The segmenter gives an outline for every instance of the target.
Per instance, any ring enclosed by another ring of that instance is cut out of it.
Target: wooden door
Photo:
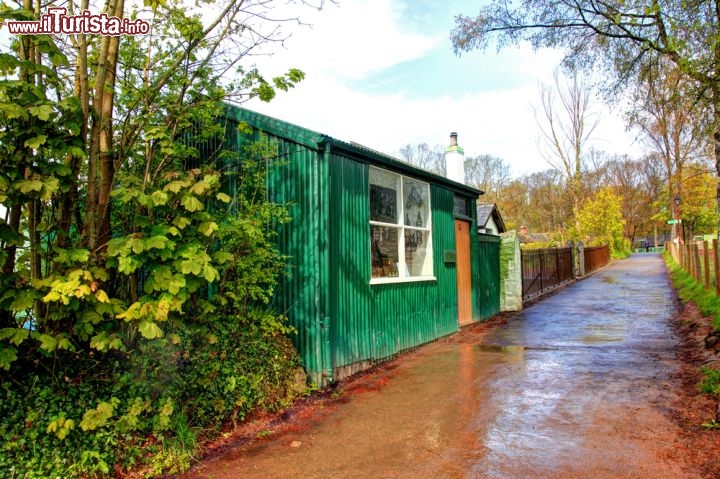
[[[457,285],[458,295],[458,320],[460,325],[464,325],[472,322],[472,290],[471,273],[470,250],[470,223],[456,219],[455,224]]]

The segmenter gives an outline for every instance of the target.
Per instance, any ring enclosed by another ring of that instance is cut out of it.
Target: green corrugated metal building
[[[287,315],[297,331],[294,341],[310,380],[321,386],[342,378],[402,351],[457,331],[460,325],[480,319],[479,297],[474,286],[479,284],[478,243],[473,232],[477,231],[475,201],[482,192],[431,173],[357,144],[344,142],[316,132],[235,106],[227,106],[226,147],[235,148],[262,135],[276,144],[280,167],[272,168],[268,181],[271,200],[290,203],[291,223],[281,226],[279,241],[281,250],[290,257],[290,275],[279,289],[276,307]],[[237,127],[241,123],[251,126],[254,133],[250,135]]]

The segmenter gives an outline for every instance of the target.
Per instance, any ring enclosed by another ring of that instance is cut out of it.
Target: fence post
[[[679,259],[678,263],[681,267],[683,269],[685,268],[684,263],[684,244],[676,244]]]
[[[678,255],[678,259],[677,263],[684,269],[684,257],[683,252],[684,244],[675,244],[674,249],[675,247]]]
[[[704,268],[705,288],[710,289],[710,273],[709,256],[708,241],[703,241],[704,263]]]
[[[561,283],[560,264],[560,251],[557,247],[555,250],[555,255],[556,279],[557,283]]]
[[[585,257],[584,246],[583,242],[579,241],[577,243],[578,267],[578,277],[583,278],[585,275]]]
[[[712,240],[713,250],[714,277],[716,292],[716,294],[720,296],[720,282],[718,279],[720,275],[720,264],[718,260],[718,242],[717,238]]]
[[[698,283],[702,282],[701,278],[699,248],[698,243],[694,243],[692,246],[693,254],[693,266],[695,273],[695,278]]]
[[[686,243],[686,245],[688,253],[688,263],[690,275],[696,280],[697,279],[695,274],[694,267],[695,265],[694,252],[695,254],[693,245]]]

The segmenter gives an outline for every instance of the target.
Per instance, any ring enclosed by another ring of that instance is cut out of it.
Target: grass
[[[705,288],[703,283],[699,283],[676,263],[669,254],[665,253],[664,257],[670,274],[670,279],[680,298],[684,303],[691,302],[695,303],[703,315],[711,318],[714,330],[720,329],[720,299],[713,290]],[[720,370],[702,366],[700,370],[704,378],[698,386],[701,392],[715,396],[720,396]],[[714,420],[703,424],[704,427],[713,429],[720,428],[720,424]]]
[[[706,289],[702,283],[698,283],[692,276],[675,263],[669,254],[663,254],[670,274],[670,277],[674,287],[677,291],[678,295],[683,302],[692,302],[696,304],[704,316],[712,318],[712,324],[715,330],[720,329],[720,297],[718,297],[713,289]]]

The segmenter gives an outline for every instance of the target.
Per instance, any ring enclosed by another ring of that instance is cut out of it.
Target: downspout
[[[333,364],[331,352],[331,319],[329,315],[330,310],[329,271],[330,266],[329,249],[329,199],[330,195],[329,170],[331,155],[331,141],[324,141],[323,160],[320,165],[319,186],[320,195],[319,200],[319,225],[321,229],[318,233],[319,247],[319,262],[321,266],[318,270],[321,296],[319,301],[320,311],[321,343],[324,372],[323,373],[324,381],[327,385],[333,382]]]

